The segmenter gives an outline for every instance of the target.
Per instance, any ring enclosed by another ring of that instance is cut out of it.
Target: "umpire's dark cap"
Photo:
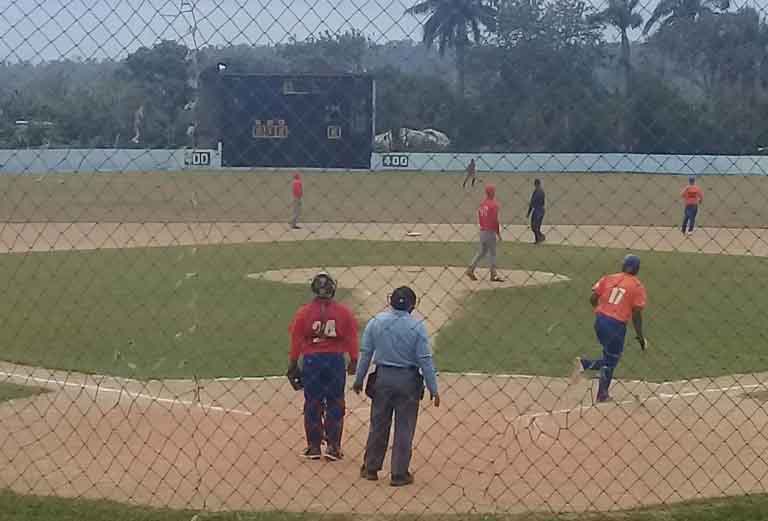
[[[391,295],[390,300],[390,305],[397,310],[411,312],[416,306],[417,297],[414,291],[410,287],[402,286],[395,289]]]

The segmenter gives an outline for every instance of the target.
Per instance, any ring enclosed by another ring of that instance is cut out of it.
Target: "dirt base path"
[[[301,395],[290,390],[283,378],[224,379],[200,381],[136,381],[0,364],[0,379],[45,387],[53,392],[0,405],[0,485],[18,492],[92,498],[182,508],[379,513],[418,513],[611,510],[707,497],[765,491],[768,486],[768,464],[762,456],[768,448],[765,374],[656,384],[620,380],[614,388],[615,403],[594,406],[592,380],[573,384],[565,379],[508,375],[440,375],[445,405],[437,410],[423,403],[413,464],[418,484],[401,490],[357,479],[357,471],[367,429],[368,401],[350,394],[345,432],[346,460],[337,463],[307,462],[297,457],[303,447]],[[291,233],[283,225],[189,224],[81,225],[6,224],[1,228],[0,241],[10,252],[192,244],[211,244],[341,237],[370,240],[474,240],[474,227],[445,225],[319,225]],[[692,238],[684,238],[675,230],[658,228],[560,227],[548,233],[549,243],[629,248],[767,255],[763,230],[701,230]],[[524,227],[506,229],[507,239],[528,237]],[[401,272],[416,279],[436,273],[414,270]]]
[[[108,498],[126,502],[182,508],[377,513],[402,513],[613,510],[696,498],[764,491],[768,484],[768,464],[761,455],[768,449],[765,433],[768,417],[764,402],[766,375],[660,384],[625,381],[614,385],[615,403],[596,406],[590,401],[595,392],[591,381],[574,384],[559,378],[440,374],[445,406],[436,410],[423,402],[413,464],[419,482],[412,488],[398,489],[357,479],[357,471],[367,430],[368,401],[350,394],[345,431],[346,460],[336,463],[303,461],[299,456],[304,445],[301,414],[302,394],[293,392],[282,378],[142,382],[43,370],[4,364],[1,373],[11,381],[48,387],[54,392],[0,406],[0,424],[4,441],[0,457],[0,483],[19,492],[90,498]]]
[[[477,240],[477,226],[464,224],[317,223],[304,224],[301,230],[292,230],[282,223],[234,223],[230,222],[200,223],[84,223],[29,223],[0,223],[0,253],[11,252],[85,250],[109,248],[154,247],[217,244],[228,244],[340,239],[389,241],[436,242],[473,242]],[[768,229],[756,228],[699,228],[692,237],[683,236],[677,228],[641,226],[556,225],[545,229],[548,244],[664,251],[676,251],[720,254],[768,256]],[[533,236],[526,226],[506,226],[503,231],[506,240],[530,242]]]

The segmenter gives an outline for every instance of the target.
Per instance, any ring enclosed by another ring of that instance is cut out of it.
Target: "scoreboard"
[[[225,74],[219,80],[219,123],[222,145],[222,165],[232,167],[297,167],[369,169],[374,138],[375,112],[374,107],[375,87],[373,78],[365,75],[293,75]]]

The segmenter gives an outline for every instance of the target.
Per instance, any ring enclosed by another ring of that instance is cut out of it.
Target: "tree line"
[[[155,147],[212,146],[220,135],[211,92],[206,87],[222,62],[229,72],[270,73],[369,73],[377,79],[377,132],[405,127],[434,128],[448,133],[456,150],[519,152],[598,152],[755,154],[768,143],[768,53],[768,24],[754,8],[731,9],[727,0],[662,0],[646,18],[637,0],[612,0],[600,11],[581,0],[422,0],[410,7],[403,16],[417,16],[422,23],[422,41],[375,42],[358,31],[328,32],[300,41],[293,39],[274,45],[207,46],[194,51],[175,41],[165,41],[139,49],[120,60],[64,60],[42,63],[0,63],[0,147]]]

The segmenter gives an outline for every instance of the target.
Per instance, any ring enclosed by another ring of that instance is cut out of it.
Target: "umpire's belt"
[[[410,371],[417,372],[419,372],[419,368],[415,366],[405,367],[396,366],[388,365],[382,365],[380,364],[376,366],[388,370]]]

